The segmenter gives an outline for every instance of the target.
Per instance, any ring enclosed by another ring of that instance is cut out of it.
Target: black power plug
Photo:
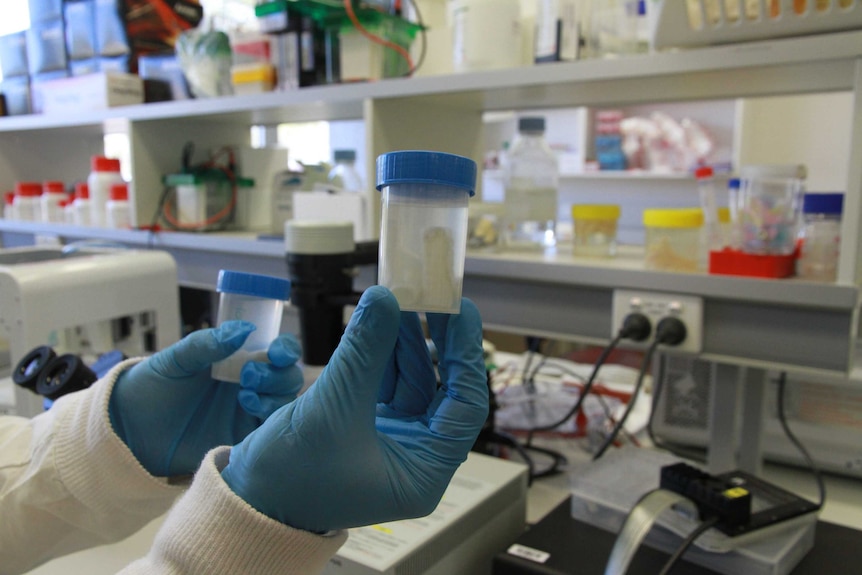
[[[652,325],[650,319],[644,314],[638,312],[634,312],[627,315],[624,320],[618,334],[618,338],[623,339],[627,339],[638,342],[643,341],[649,338],[652,332]]]
[[[679,319],[668,315],[660,320],[656,327],[656,342],[670,346],[675,346],[680,344],[687,338],[687,330],[685,324]]]

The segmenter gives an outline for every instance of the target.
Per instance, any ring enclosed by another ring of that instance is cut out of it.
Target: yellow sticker
[[[379,525],[371,525],[372,529],[374,529],[383,533],[390,534],[394,533],[391,529],[378,524]]]
[[[724,494],[727,498],[732,499],[743,497],[749,494],[747,490],[741,487],[735,487],[725,491]]]

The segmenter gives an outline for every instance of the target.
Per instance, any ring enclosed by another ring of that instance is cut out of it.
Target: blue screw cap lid
[[[467,190],[472,198],[475,193],[477,173],[477,164],[469,158],[447,153],[430,151],[399,151],[381,155],[377,159],[377,183],[376,187],[379,191],[384,187],[395,184],[425,184],[447,186]]]
[[[806,193],[803,199],[803,213],[808,214],[819,214],[838,215],[842,214],[844,193]]]
[[[739,190],[740,188],[741,183],[740,182],[740,178],[731,178],[728,182],[728,189],[734,189]]]
[[[216,287],[218,292],[232,293],[250,296],[285,301],[289,299],[291,286],[290,281],[282,278],[225,270],[220,270]]]

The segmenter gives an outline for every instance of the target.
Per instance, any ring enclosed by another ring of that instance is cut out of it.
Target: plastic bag
[[[195,97],[213,97],[232,94],[231,72],[232,56],[229,39],[225,33],[216,31],[211,32],[196,29],[187,31],[180,35],[176,44],[177,56],[190,88]]]

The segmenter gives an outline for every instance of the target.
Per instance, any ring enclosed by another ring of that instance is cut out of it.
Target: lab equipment
[[[334,151],[334,158],[335,164],[328,176],[328,180],[331,185],[342,191],[349,192],[363,192],[365,187],[362,178],[357,170],[355,165],[356,159],[356,154],[355,150],[339,149]]]
[[[23,221],[41,221],[41,203],[40,199],[42,192],[42,186],[37,182],[17,182],[15,186],[15,194],[14,203],[16,219]]]
[[[298,358],[297,344],[291,336],[282,336],[267,342],[262,355],[273,360],[270,369],[245,369],[239,386],[217,380],[210,374],[211,366],[240,350],[255,332],[253,323],[231,320],[216,328],[197,331],[141,362],[122,374],[115,385],[108,409],[114,429],[147,471],[158,477],[169,477],[194,473],[208,450],[220,445],[232,445],[242,440],[276,410],[295,397],[302,385],[302,376],[295,364]],[[159,424],[153,425],[153,413],[160,413]]]
[[[572,206],[571,210],[574,228],[573,243],[573,253],[577,255],[599,257],[610,257],[616,254],[616,239],[618,222],[621,212],[620,206],[616,205],[584,204],[577,204]]]
[[[557,0],[545,1],[537,1],[535,49],[534,58],[536,63],[563,61],[573,61],[578,59],[581,40],[580,26],[583,15],[579,9],[577,0]]]
[[[180,324],[176,265],[168,253],[157,251],[115,250],[88,248],[69,249],[35,247],[0,250],[0,310],[0,338],[8,340],[9,366],[14,366],[34,347],[50,344],[59,355],[73,353],[88,357],[118,348],[129,356],[138,356],[167,346],[178,339]],[[22,416],[32,416],[44,410],[40,398],[16,385],[14,406],[4,406]]]
[[[379,242],[356,242],[351,222],[303,221],[290,220],[284,226],[286,256],[292,291],[291,304],[299,310],[300,328],[304,363],[308,366],[325,366],[339,343],[344,330],[344,307],[359,301],[360,294],[353,287],[358,266],[369,266],[378,263]]]
[[[111,185],[124,182],[120,170],[120,160],[94,155],[91,159],[91,171],[87,180],[90,202],[90,225],[97,227],[107,227],[107,222],[106,204],[110,196]]]
[[[166,202],[161,215],[169,225],[175,229],[191,231],[213,231],[222,230],[235,224],[240,193],[254,185],[254,180],[236,176],[218,168],[204,168],[188,173],[170,174],[165,177],[165,184],[175,189],[175,210],[171,201]]]
[[[741,250],[746,253],[766,255],[785,255],[792,254],[796,248],[797,227],[806,172],[803,165],[752,165],[741,168],[740,186],[737,208],[735,212],[741,236]]]
[[[61,203],[67,197],[64,184],[59,181],[44,182],[42,194],[40,197],[41,221],[47,223],[63,223],[65,219]]]
[[[393,292],[402,310],[459,313],[467,237],[468,198],[474,195],[477,171],[476,163],[465,157],[433,151],[401,151],[380,155],[377,160],[377,189],[383,193],[383,209],[380,248],[379,283]]]
[[[696,272],[703,271],[706,264],[701,231],[704,219],[703,212],[699,209],[685,208],[681,209],[648,209],[643,211],[643,222],[646,230],[645,253],[645,268],[651,270],[680,272]]]
[[[541,117],[522,117],[518,123],[518,133],[508,154],[509,160],[505,175],[505,202],[506,210],[504,232],[504,246],[508,249],[539,250],[556,247],[556,227],[558,196],[558,161],[545,139],[545,119]]]
[[[109,198],[106,204],[106,219],[107,227],[115,229],[127,229],[131,227],[131,218],[130,207],[128,197],[128,188],[126,183],[112,184],[109,194]]]
[[[831,282],[836,281],[840,247],[841,223],[844,195],[840,193],[806,193],[803,200],[803,222],[800,237],[801,241],[799,258],[797,262],[797,275],[802,278],[816,281]]]
[[[686,560],[729,575],[740,573],[758,573],[766,575],[787,575],[813,547],[817,516],[815,505],[773,486],[763,487],[756,480],[746,484],[757,496],[752,511],[785,519],[764,528],[733,537],[713,529],[700,536],[686,555]],[[660,486],[661,468],[681,462],[679,457],[665,452],[627,447],[613,451],[597,462],[578,467],[570,476],[572,517],[614,533],[619,533],[629,511],[637,504],[640,497]],[[700,519],[677,512],[668,512],[661,515],[656,522],[659,528],[650,529],[644,541],[645,545],[670,553],[678,547],[681,540],[698,524]],[[804,511],[799,515],[787,517],[782,514],[789,508],[800,503]]]
[[[662,0],[650,4],[650,10],[655,10],[653,44],[655,48],[688,47],[762,40],[771,38],[808,35],[859,28],[862,23],[862,5],[856,0],[816,0],[785,0],[766,2],[747,0],[743,2],[744,10],[740,11],[740,2],[733,0],[713,0],[702,2],[695,0]]]
[[[239,348],[229,357],[213,364],[212,377],[217,380],[235,383],[241,382],[240,374],[245,363],[252,360],[261,361],[265,360],[267,347],[279,334],[285,301],[290,299],[290,281],[281,278],[224,270],[220,270],[216,289],[220,294],[217,321],[218,325],[230,320],[241,320],[253,324],[256,328]]]

